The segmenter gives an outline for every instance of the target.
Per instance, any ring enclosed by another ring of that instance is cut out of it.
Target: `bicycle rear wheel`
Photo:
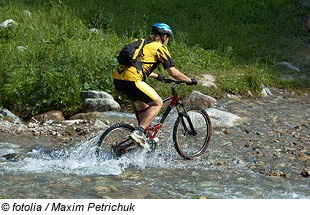
[[[100,137],[97,143],[96,155],[102,157],[108,156],[112,154],[114,158],[118,158],[120,157],[129,151],[130,151],[137,148],[137,144],[131,139],[130,140],[129,136],[134,129],[134,127],[130,125],[126,124],[114,124],[106,130],[103,133]]]
[[[193,107],[189,106],[191,107],[186,107],[186,113],[180,113],[175,123],[173,131],[173,135],[174,145],[179,155],[186,159],[191,159],[195,157],[199,156],[204,153],[208,146],[211,138],[212,130],[211,122],[209,117],[205,110],[199,107]]]

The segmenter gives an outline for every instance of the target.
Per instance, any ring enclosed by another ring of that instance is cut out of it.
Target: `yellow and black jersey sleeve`
[[[168,50],[166,46],[164,45],[160,45],[162,46],[159,46],[156,52],[157,56],[159,60],[162,64],[165,70],[166,69],[167,69],[171,67],[175,67],[175,63],[174,63]]]

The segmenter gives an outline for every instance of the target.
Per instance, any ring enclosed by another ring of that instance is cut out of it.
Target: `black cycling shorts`
[[[159,96],[154,89],[145,82],[143,81],[130,81],[114,79],[114,85],[117,91],[119,91],[123,93],[128,96],[130,100],[136,101],[140,101],[145,103],[149,103],[158,99]]]

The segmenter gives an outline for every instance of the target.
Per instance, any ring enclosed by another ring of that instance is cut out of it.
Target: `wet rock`
[[[83,107],[84,112],[92,112],[96,111],[100,112],[113,111],[120,111],[120,105],[115,101],[111,99],[94,99],[88,98],[86,99],[85,99]]]
[[[2,115],[2,117],[7,117],[7,118],[12,120],[13,122],[17,123],[21,123],[21,122],[20,118],[13,113],[9,111],[10,110],[4,108],[0,108],[0,119]]]
[[[89,91],[82,91],[81,94],[81,99],[84,101],[89,98],[98,99],[113,99],[113,97],[109,94],[105,92],[101,91],[97,91],[91,90]]]
[[[61,122],[65,120],[63,113],[61,111],[53,110],[55,111],[51,111],[38,115],[33,118],[37,120],[40,122],[46,122],[51,120],[55,122]]]
[[[268,175],[270,176],[283,177],[287,177],[287,173],[285,173],[279,170],[271,170]]]
[[[39,128],[39,125],[37,123],[29,122],[28,124],[28,128]]]
[[[232,145],[232,142],[226,142],[221,145],[225,146],[228,145]]]
[[[257,157],[255,156],[252,156],[248,157],[245,161],[248,163],[253,163],[257,162]]]
[[[41,132],[39,131],[33,130],[33,136],[40,136],[41,134]]]
[[[213,107],[214,105],[217,101],[216,99],[210,96],[204,94],[198,91],[193,91],[189,97],[186,102],[190,105],[195,106],[199,106],[204,108],[209,107]]]
[[[63,142],[68,142],[72,141],[72,137],[68,136],[63,136],[59,137],[59,140]]]
[[[12,154],[8,154],[3,156],[6,160],[11,161],[17,162],[18,161],[25,159],[27,156],[25,154],[11,153]]]
[[[305,177],[309,177],[310,175],[310,167],[308,167],[304,169],[303,170],[301,173],[302,176]]]
[[[303,154],[298,154],[298,160],[302,161],[306,161],[310,159],[310,157],[308,155],[301,153]]]
[[[258,151],[257,151],[255,156],[258,158],[261,158],[265,156],[262,152]]]
[[[101,91],[82,91],[81,93],[81,97],[83,101],[83,108],[84,112],[92,112],[96,111],[100,112],[111,111],[120,111],[120,106],[114,99],[111,95],[105,92]]]
[[[252,143],[247,143],[243,146],[246,147],[251,147]]]
[[[95,127],[99,128],[104,129],[108,127],[109,127],[109,126],[100,120],[96,120],[94,124]]]
[[[142,176],[141,172],[137,171],[127,171],[129,172],[125,172],[121,175],[119,177],[124,180],[126,179],[127,180],[139,180],[143,177]]]
[[[24,132],[27,132],[28,130],[27,126],[23,125],[25,124],[20,124],[17,129],[16,131],[19,135],[20,134]]]
[[[236,125],[241,124],[242,121],[240,117],[234,114],[224,111],[218,110],[214,108],[210,108],[206,110],[211,119],[212,126],[215,127],[232,127]]]
[[[216,163],[217,166],[221,166],[226,164],[226,161],[225,160],[221,160]]]
[[[272,96],[273,95],[268,87],[267,87],[263,85],[262,88],[261,95],[264,96]]]
[[[99,112],[89,112],[85,113],[79,113],[71,117],[70,116],[70,120],[76,120],[81,119],[87,121],[91,121],[95,119],[102,118],[104,117],[104,114]]]
[[[228,128],[226,129],[225,129],[221,132],[224,134],[229,135],[233,134],[234,131],[232,129]]]
[[[235,95],[231,94],[227,94],[227,96],[229,99],[236,100],[237,101],[241,99],[240,96]]]
[[[78,125],[82,123],[86,123],[86,121],[81,119],[77,119],[75,120],[67,120],[63,121],[63,123],[69,126],[76,125]]]
[[[194,177],[199,177],[199,173],[198,173],[195,171],[194,171],[190,174]]]
[[[240,165],[244,165],[246,163],[242,160],[237,160],[237,164]]]

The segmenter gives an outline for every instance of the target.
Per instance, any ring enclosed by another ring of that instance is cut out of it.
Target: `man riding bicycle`
[[[148,85],[144,80],[148,77],[155,78],[162,82],[165,78],[162,74],[157,74],[153,72],[157,67],[161,63],[171,77],[179,81],[187,83],[189,85],[197,84],[197,81],[193,78],[188,77],[177,69],[167,48],[169,38],[172,34],[172,30],[170,26],[164,23],[157,23],[152,26],[152,34],[147,37],[144,42],[144,46],[142,48],[142,53],[138,60],[142,62],[142,71],[138,70],[134,65],[125,65],[119,64],[114,70],[113,76],[115,89],[121,92],[128,96],[132,100],[138,102],[139,110],[146,109],[140,116],[139,114],[140,122],[138,126],[130,135],[132,139],[146,149],[150,148],[144,133],[146,127],[153,121],[160,111],[163,105],[163,100],[152,87]]]

